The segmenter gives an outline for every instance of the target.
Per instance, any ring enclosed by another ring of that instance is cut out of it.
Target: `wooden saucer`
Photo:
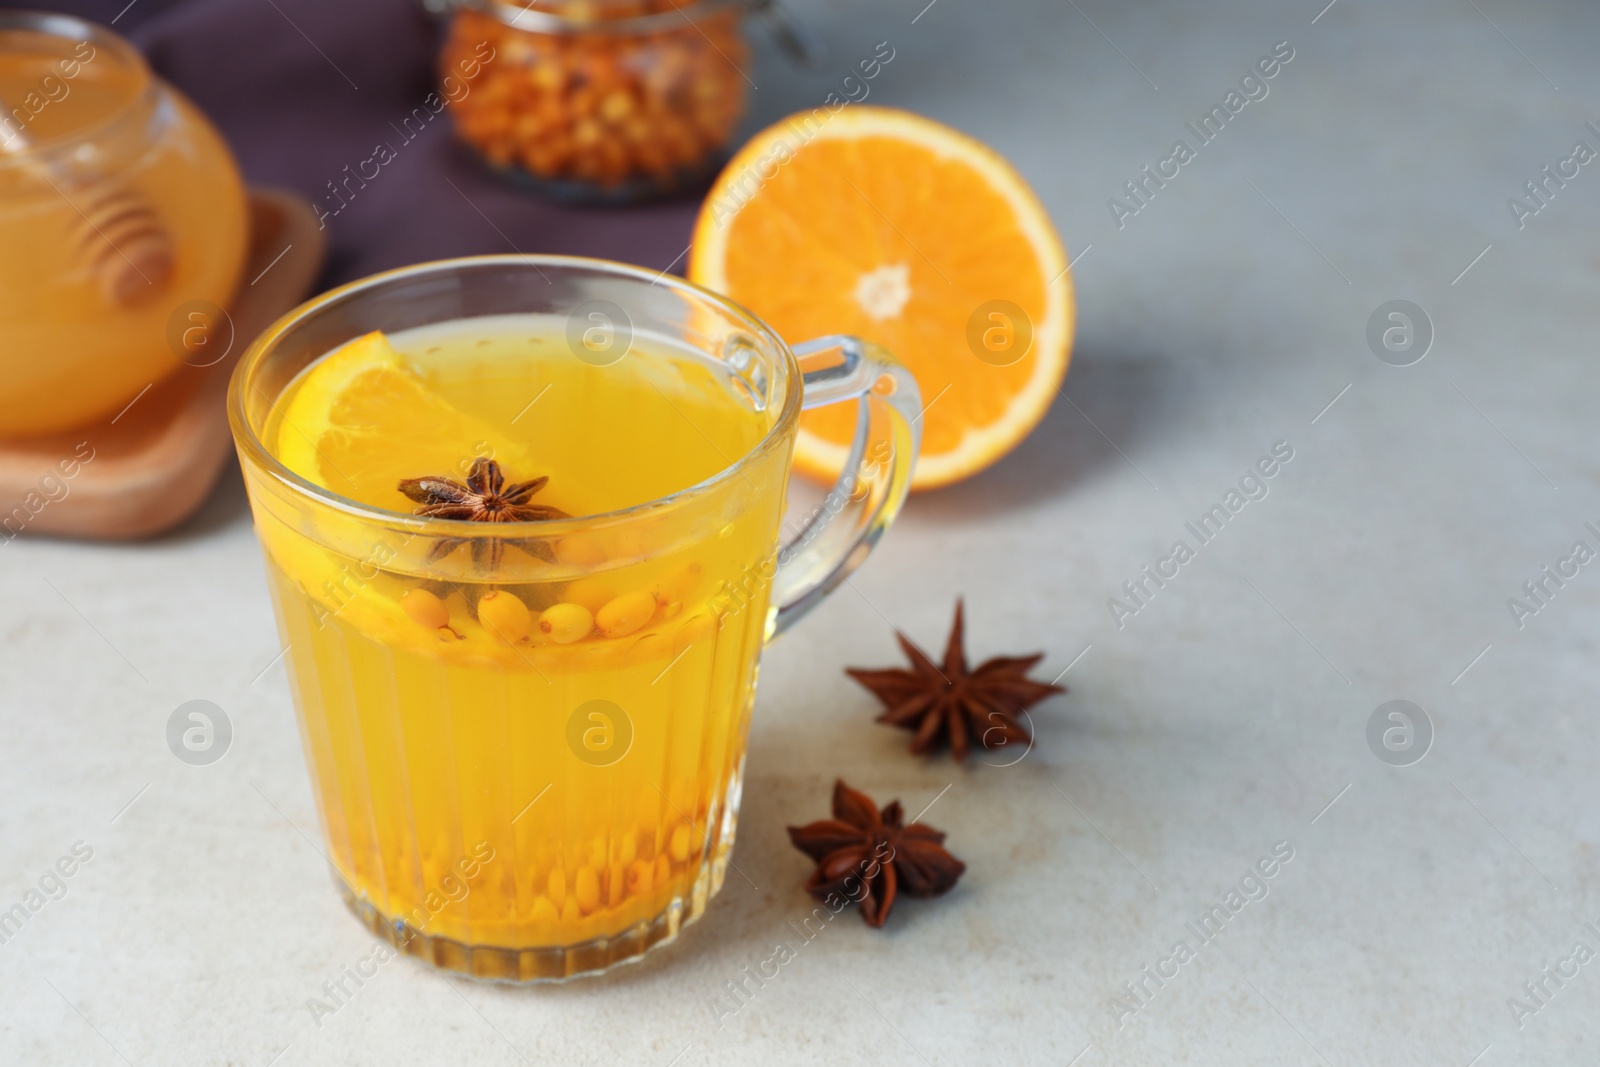
[[[239,289],[229,313],[233,327],[232,343],[223,359],[205,369],[185,366],[138,397],[119,414],[102,423],[37,438],[0,442],[0,542],[20,534],[42,534],[100,539],[129,539],[153,535],[177,525],[193,513],[208,496],[233,446],[225,410],[226,389],[233,364],[255,336],[306,296],[321,269],[325,241],[310,206],[292,194],[271,190],[250,190],[251,244]]]

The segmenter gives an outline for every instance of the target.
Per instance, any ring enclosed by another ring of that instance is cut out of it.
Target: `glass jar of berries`
[[[454,9],[439,66],[459,136],[497,170],[563,199],[606,202],[632,201],[693,184],[718,165],[735,127],[745,112],[750,51],[742,27],[753,0],[482,0]]]

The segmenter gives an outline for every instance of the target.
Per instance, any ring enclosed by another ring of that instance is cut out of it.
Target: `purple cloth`
[[[435,62],[442,29],[412,0],[133,0],[35,0],[10,6],[58,10],[112,26],[143,49],[154,69],[206,112],[230,143],[249,183],[292,189],[330,213],[341,206],[327,185],[341,182],[384,141],[395,148],[397,157],[325,223],[330,248],[322,287],[414,262],[461,255],[514,252],[598,256],[680,273],[701,190],[667,201],[626,208],[590,208],[554,203],[492,175],[453,135],[447,108],[408,143],[394,129],[436,88]]]

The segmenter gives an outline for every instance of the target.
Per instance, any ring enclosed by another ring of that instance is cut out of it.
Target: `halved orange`
[[[912,371],[923,393],[923,443],[912,489],[946,486],[984,469],[1013,449],[1044,417],[1068,367],[1074,320],[1073,290],[1065,252],[1046,212],[1024,179],[1000,156],[969,136],[906,111],[853,105],[832,114],[823,109],[794,115],[757,135],[737,153],[716,181],[697,218],[689,267],[690,279],[744,304],[792,343],[827,334],[852,333],[883,345]],[[838,405],[804,413],[795,453],[796,470],[831,482],[846,459],[855,423],[854,405]]]

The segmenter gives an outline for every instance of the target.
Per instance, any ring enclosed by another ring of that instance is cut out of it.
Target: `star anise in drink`
[[[947,742],[956,761],[963,761],[973,745],[992,750],[1013,743],[1031,744],[1031,733],[1016,719],[1025,709],[1066,688],[1029,679],[1026,675],[1044,656],[1040,653],[1024,657],[993,657],[969,672],[964,650],[963,605],[959,599],[942,668],[899,631],[895,634],[913,668],[868,669],[847,668],[847,673],[876,695],[887,709],[877,719],[916,732],[909,750],[919,756]]]
[[[557,508],[528,503],[548,482],[548,477],[507,485],[501,467],[495,460],[481,457],[472,462],[465,484],[446,477],[434,476],[402,480],[397,489],[408,498],[422,505],[413,511],[419,516],[488,523],[541,521],[569,517]],[[555,557],[547,542],[539,539],[506,539],[482,537],[441,538],[429,553],[430,562],[446,556],[462,545],[470,543],[475,564],[481,569],[494,570],[500,566],[506,544],[513,544],[548,562],[555,562]]]
[[[818,900],[853,900],[859,903],[864,920],[872,927],[883,927],[900,892],[916,898],[938,897],[956,884],[966,867],[943,847],[944,833],[917,821],[903,826],[904,813],[898,799],[880,810],[869,797],[837,780],[832,801],[834,818],[788,829],[793,845],[817,863],[804,888]]]

